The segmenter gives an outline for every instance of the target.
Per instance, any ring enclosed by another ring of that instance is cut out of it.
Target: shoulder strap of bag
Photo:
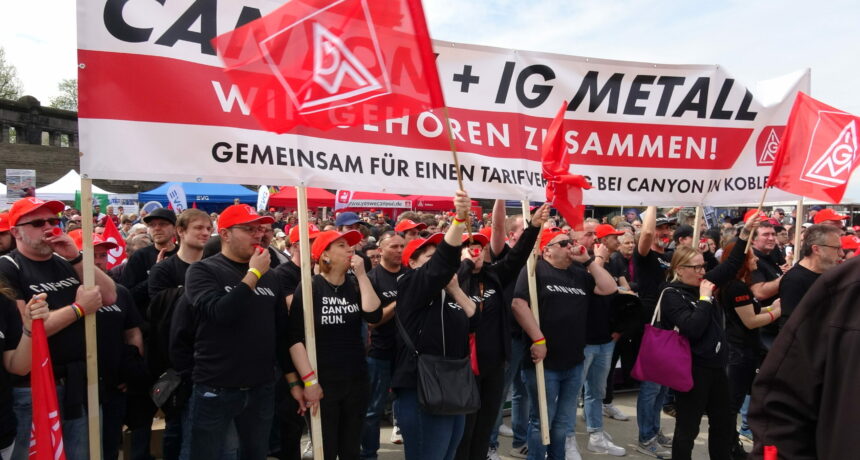
[[[417,357],[418,353],[416,348],[410,338],[407,332],[401,322],[398,315],[395,312],[395,321],[398,327],[398,330],[407,346],[410,351]]]
[[[441,292],[441,305],[440,309],[441,327],[442,340],[443,348],[443,357],[446,357],[447,353],[446,352],[445,323],[444,322],[444,314],[446,306],[445,305],[445,291],[444,288]]]
[[[667,287],[662,290],[658,300],[657,305],[650,324],[654,327],[655,321],[660,321],[661,307],[662,298],[666,291],[673,290],[673,291],[676,289]],[[677,326],[673,328],[677,332],[679,332],[679,328]]]

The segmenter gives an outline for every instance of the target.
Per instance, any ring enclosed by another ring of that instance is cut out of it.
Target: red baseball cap
[[[468,234],[462,234],[462,244],[474,244],[476,243],[481,245],[482,247],[487,245],[489,242],[489,238],[485,235],[481,233],[472,233],[472,241],[473,242],[469,243],[469,238]]]
[[[842,249],[847,250],[855,250],[860,249],[860,237],[853,235],[846,235],[841,237],[841,243]]]
[[[490,226],[486,226],[482,228],[479,231],[480,234],[486,236],[487,238],[491,238],[492,236],[492,227]]]
[[[289,239],[290,243],[294,243],[298,242],[300,238],[299,231],[300,226],[293,226],[289,232]],[[320,232],[319,228],[313,224],[308,224],[309,236],[309,240],[314,240]]]
[[[93,241],[93,247],[102,246],[109,250],[119,246],[114,242],[105,240],[100,234],[94,233],[92,234]],[[82,233],[80,229],[76,229],[69,233],[79,250],[83,250]]]
[[[16,226],[20,218],[27,214],[31,213],[42,208],[46,208],[55,214],[58,214],[65,209],[65,205],[60,201],[44,201],[34,197],[26,197],[15,202],[9,210],[8,215],[9,223],[10,227]]]
[[[429,236],[428,238],[417,238],[412,240],[407,244],[402,253],[402,261],[403,265],[407,265],[412,255],[417,251],[425,246],[436,245],[443,240],[445,234],[440,232]]]
[[[419,231],[427,228],[427,225],[423,223],[419,223],[409,219],[402,219],[395,227],[395,232],[405,232],[414,229]]]
[[[606,224],[601,224],[596,227],[595,231],[595,235],[599,240],[607,236],[614,235],[622,235],[626,232],[620,230],[616,230],[612,225]]]
[[[826,221],[839,221],[843,220],[848,219],[849,216],[845,215],[841,215],[829,208],[826,208],[817,212],[813,218],[813,221],[816,225]]]
[[[2,212],[4,213],[0,213],[0,232],[5,232],[10,231],[11,226],[10,225],[8,216],[9,212]]]
[[[557,227],[551,227],[543,230],[541,234],[540,239],[539,249],[542,250],[558,235],[565,235],[567,233]]]
[[[363,237],[362,233],[356,230],[353,230],[342,233],[335,230],[326,231],[317,233],[311,247],[311,255],[313,260],[316,261],[320,258],[323,252],[337,239],[344,238],[349,246],[353,246],[359,243]]]
[[[745,214],[743,220],[743,222],[747,222],[749,219],[757,214],[763,217],[767,218],[767,215],[763,212],[757,209],[749,209]]]
[[[235,204],[226,208],[220,215],[218,219],[218,229],[225,229],[236,225],[249,224],[249,223],[268,224],[274,223],[274,218],[270,216],[260,216],[254,208],[246,204]]]

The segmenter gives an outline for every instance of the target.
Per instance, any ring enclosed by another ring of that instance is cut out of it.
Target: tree
[[[49,105],[50,107],[73,111],[77,111],[78,101],[77,79],[63,79],[58,85],[60,95],[51,99]]]
[[[5,57],[5,50],[0,46],[0,98],[5,99],[16,99],[21,96],[22,88],[21,83],[17,76],[16,68],[11,64],[7,64]]]

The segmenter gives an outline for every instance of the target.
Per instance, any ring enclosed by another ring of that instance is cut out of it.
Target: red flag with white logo
[[[45,329],[42,318],[32,321],[32,358],[31,377],[32,405],[32,427],[29,451],[29,460],[65,460],[62,431],[55,383]]]
[[[564,137],[563,124],[567,103],[565,100],[556,116],[551,123],[542,147],[541,156],[543,175],[547,181],[546,190],[546,198],[561,214],[574,230],[582,230],[585,207],[582,202],[582,189],[590,189],[591,185],[584,176],[569,174],[570,161]]]
[[[300,125],[323,129],[344,125],[356,125],[412,115],[444,105],[435,59],[420,0],[292,0],[265,16],[214,39],[213,44],[224,63],[227,76],[249,97],[247,103],[252,114],[265,130],[282,133]]]
[[[822,103],[803,93],[798,93],[777,151],[775,160],[767,184],[797,195],[834,203],[840,203],[852,174],[859,162],[857,134],[860,118]]]
[[[107,255],[107,268],[111,269],[123,263],[127,258],[126,244],[125,240],[111,219],[107,219],[107,221],[102,236],[104,240],[115,243],[117,247],[108,250]]]

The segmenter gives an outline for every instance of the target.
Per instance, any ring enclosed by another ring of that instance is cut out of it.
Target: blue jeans
[[[657,435],[660,429],[660,420],[662,408],[665,399],[669,388],[653,382],[643,381],[640,385],[637,401],[637,421],[639,429],[639,441],[644,443],[649,441]]]
[[[565,460],[565,443],[567,435],[574,431],[576,420],[577,398],[582,385],[583,377],[583,364],[581,363],[575,367],[567,370],[558,371],[545,369],[544,374],[546,389],[548,416],[550,427],[550,445],[546,446],[542,444],[536,375],[535,368],[522,370],[530,402],[528,440],[528,460],[541,460],[545,458],[559,460]]]
[[[29,456],[29,446],[32,424],[32,414],[31,391],[29,387],[13,387],[13,407],[17,420],[17,430],[12,460],[27,460]],[[73,420],[62,419],[63,441],[66,460],[87,460],[89,456],[88,431],[87,417],[84,415]],[[64,385],[57,385],[57,392],[58,403],[62,412],[65,389]]]
[[[242,459],[254,459],[265,460],[268,450],[268,442],[274,410],[274,383],[268,383],[254,387],[241,389],[237,388],[219,388],[195,383],[190,400],[191,428],[191,438],[190,459],[195,460],[211,460],[221,456],[225,446],[231,422],[235,422]]]
[[[465,415],[435,415],[425,412],[418,403],[417,390],[413,388],[398,388],[397,393],[397,398],[394,403],[394,412],[404,440],[404,451],[406,460],[453,460],[463,434],[465,423]]]
[[[603,431],[603,422],[602,403],[606,392],[607,378],[609,373],[615,346],[615,342],[611,341],[605,344],[595,345],[586,345],[584,352],[585,359],[583,363],[585,379],[585,387],[584,410],[588,433]]]
[[[370,397],[362,431],[360,459],[376,459],[380,443],[380,421],[384,414],[389,392],[391,377],[391,361],[366,357],[370,384]]]
[[[511,425],[514,436],[512,446],[518,448],[526,444],[528,429],[528,416],[529,404],[524,382],[521,372],[523,358],[526,354],[526,348],[521,338],[512,338],[511,355],[506,371],[503,392],[503,399],[494,429],[491,434],[489,446],[498,448],[499,429],[503,421],[503,408],[505,399],[512,387],[511,406]]]

